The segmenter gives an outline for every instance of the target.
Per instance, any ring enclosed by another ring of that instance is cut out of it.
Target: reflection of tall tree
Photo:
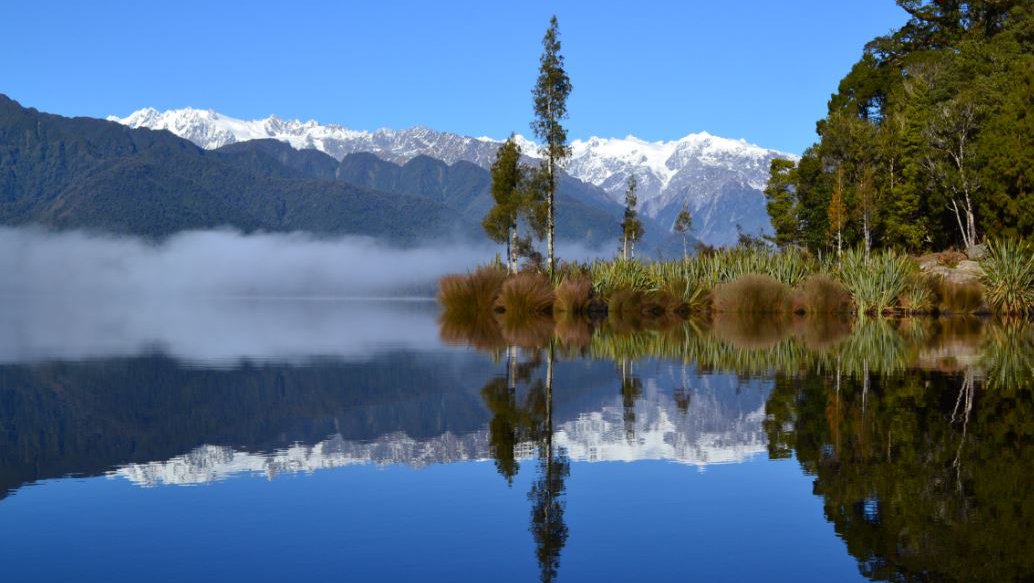
[[[642,394],[642,385],[641,380],[632,373],[632,363],[627,359],[622,359],[619,369],[620,375],[623,412],[623,418],[626,440],[630,443],[635,442],[635,431],[636,413],[635,409],[636,401]]]
[[[1030,386],[994,387],[982,384],[973,373],[951,374],[911,371],[895,375],[843,376],[837,390],[836,377],[806,374],[799,377],[779,377],[766,409],[771,456],[781,458],[795,453],[804,470],[815,476],[815,492],[823,496],[826,513],[866,577],[878,580],[907,581],[1028,581],[1034,573],[1034,540],[1028,535],[1034,527],[1034,507],[1030,503],[1030,492],[1034,491],[1034,396]]]
[[[552,401],[554,348],[551,344],[548,350],[545,384],[539,384],[537,388],[544,389],[543,409],[544,415],[539,426],[539,477],[533,484],[528,496],[532,504],[530,529],[536,542],[536,552],[540,567],[540,577],[543,582],[551,581],[555,578],[559,564],[560,553],[568,536],[568,530],[564,520],[565,503],[563,497],[566,479],[570,471],[569,462],[563,452],[555,451],[553,440]]]
[[[482,395],[493,416],[489,426],[492,449],[498,471],[511,483],[519,468],[515,452],[517,446],[524,442],[534,442],[538,447],[538,478],[533,482],[528,498],[532,505],[530,530],[536,543],[536,552],[543,582],[555,579],[559,563],[560,552],[566,542],[568,531],[563,519],[565,503],[563,497],[565,486],[564,481],[569,474],[569,463],[564,453],[557,450],[554,444],[552,410],[553,369],[555,352],[552,342],[547,349],[543,378],[533,378],[534,371],[543,367],[540,355],[537,351],[525,362],[519,362],[516,350],[508,350],[507,375],[489,381],[482,390]],[[518,399],[517,390],[521,384],[527,384],[527,393],[523,399]]]

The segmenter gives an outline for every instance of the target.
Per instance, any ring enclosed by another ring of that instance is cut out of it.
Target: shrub
[[[491,314],[506,277],[505,271],[494,266],[484,266],[476,269],[473,273],[466,275],[448,275],[439,280],[438,300],[444,311],[450,313],[451,318],[467,319],[471,320],[483,314]]]
[[[745,275],[733,281],[718,286],[713,292],[714,311],[729,313],[775,313],[786,312],[790,310],[791,290],[787,285],[770,276],[764,275]]]
[[[901,310],[907,314],[928,314],[933,310],[934,304],[934,294],[928,277],[924,277],[917,273],[913,273],[909,278],[904,288],[899,296],[899,303]]]
[[[589,269],[595,294],[600,297],[609,300],[610,295],[618,290],[628,290],[638,292],[652,291],[656,288],[655,281],[647,267],[638,261],[617,259],[612,261],[597,261],[590,265]]]
[[[827,275],[823,274],[817,274],[809,277],[802,282],[794,294],[794,311],[799,313],[816,314],[834,314],[852,311],[852,303],[851,294],[844,285]]]
[[[1034,307],[1034,251],[1031,244],[1023,240],[1004,239],[988,243],[986,255],[979,261],[984,273],[981,278],[989,304],[996,312],[1015,315],[1029,313]]]
[[[851,249],[843,253],[835,274],[850,292],[859,313],[881,313],[890,309],[905,289],[910,277],[917,271],[917,266],[909,257],[890,251],[867,254],[859,249]]]
[[[533,272],[522,272],[506,280],[502,286],[495,306],[513,317],[521,317],[548,314],[552,312],[554,301],[554,295],[553,288],[547,276]]]
[[[564,279],[555,291],[554,313],[586,314],[591,299],[592,287],[591,281],[583,276],[575,279]]]

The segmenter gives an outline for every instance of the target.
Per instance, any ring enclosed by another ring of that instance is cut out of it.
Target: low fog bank
[[[0,228],[0,294],[99,295],[108,294],[231,296],[345,296],[432,295],[436,279],[446,272],[464,271],[494,255],[487,245],[438,244],[414,249],[394,249],[364,237],[318,238],[305,234],[242,234],[228,230],[184,232],[157,244],[136,238],[70,232],[52,233],[33,228],[23,229]]]
[[[319,238],[304,234],[243,234],[227,230],[186,232],[156,244],[142,239],[71,232],[54,233],[34,228],[0,228],[0,364],[128,357],[160,353],[186,362],[229,367],[243,361],[295,362],[324,357],[364,359],[387,350],[441,350],[434,300],[437,279],[445,273],[462,273],[491,260],[501,247],[488,244],[438,243],[414,249],[393,248],[362,237]],[[594,254],[573,244],[559,247],[564,257],[584,259]],[[359,300],[342,298],[398,298],[403,296],[428,298],[410,301]]]
[[[325,300],[313,299],[231,299],[130,297],[115,301],[69,301],[50,299],[15,298],[0,302],[0,364],[91,360],[161,354],[189,364],[230,368],[246,361],[302,364],[320,358],[364,360],[388,351],[431,351],[444,349],[439,339],[436,304],[432,301]]]
[[[120,237],[73,232],[52,233],[36,228],[0,228],[0,294],[19,295],[101,296],[115,294],[227,297],[346,297],[433,296],[436,282],[445,273],[462,273],[491,260],[501,249],[487,243],[430,243],[423,247],[404,249],[386,246],[366,237],[319,238],[306,234],[243,234],[230,230],[184,232],[157,244],[133,237]],[[601,253],[577,245],[561,243],[557,248],[563,258],[586,259]]]

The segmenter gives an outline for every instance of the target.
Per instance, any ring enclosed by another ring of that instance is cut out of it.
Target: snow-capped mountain
[[[670,141],[648,142],[635,137],[576,140],[571,144],[572,156],[564,168],[571,176],[604,189],[616,202],[622,203],[628,175],[636,175],[642,212],[669,226],[683,205],[687,205],[694,219],[692,234],[705,243],[716,245],[735,244],[738,229],[754,235],[771,231],[762,190],[767,181],[769,165],[773,158],[796,158],[789,154],[701,132]],[[338,159],[355,152],[370,152],[395,163],[404,163],[421,154],[451,163],[464,160],[489,168],[500,141],[486,137],[471,137],[419,127],[400,130],[359,131],[332,124],[322,124],[315,121],[284,120],[275,116],[257,120],[241,120],[209,110],[186,108],[161,112],[147,107],[122,118],[111,116],[107,119],[133,127],[168,130],[209,150],[240,141],[271,138],[289,143],[296,149],[317,149]],[[518,135],[525,153],[532,157],[538,156],[536,144]]]

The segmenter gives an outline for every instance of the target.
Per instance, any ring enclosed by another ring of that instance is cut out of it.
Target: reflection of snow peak
[[[572,460],[585,462],[663,460],[703,467],[712,464],[745,462],[766,450],[766,440],[762,425],[764,409],[737,413],[726,419],[715,403],[699,395],[685,414],[679,411],[669,396],[650,390],[635,408],[634,438],[626,435],[622,408],[619,403],[559,424],[554,434],[555,442]],[[237,451],[227,446],[204,445],[186,454],[166,461],[127,465],[111,473],[143,486],[208,483],[239,474],[262,474],[271,479],[283,473],[312,472],[319,469],[361,464],[425,466],[430,464],[490,459],[489,431],[483,430],[461,436],[449,433],[424,441],[417,441],[403,434],[389,434],[370,442],[348,441],[337,435],[311,446],[298,444],[269,454]],[[522,444],[518,449],[518,456],[526,460],[534,455],[533,444]]]

